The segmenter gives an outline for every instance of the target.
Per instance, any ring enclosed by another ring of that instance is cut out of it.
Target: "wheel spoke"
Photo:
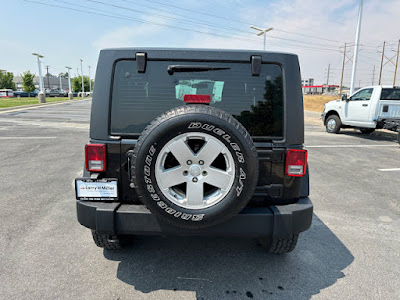
[[[203,205],[203,183],[199,182],[195,183],[191,181],[190,180],[187,184],[187,189],[186,193],[187,199],[187,204],[191,206],[199,206]]]
[[[223,147],[213,140],[209,139],[203,146],[200,150],[197,155],[198,160],[202,160],[204,161],[206,165],[211,165],[217,157],[222,151]]]
[[[205,182],[211,185],[219,188],[225,191],[226,190],[230,187],[231,179],[232,179],[232,175],[228,174],[227,172],[210,167],[208,170],[208,174],[204,179]]]
[[[187,177],[186,178],[183,174],[183,168],[179,166],[170,170],[165,170],[167,171],[161,172],[158,176],[158,182],[161,188],[164,189],[172,187],[180,184],[186,181]]]
[[[184,166],[188,160],[193,160],[194,156],[193,152],[186,143],[183,138],[181,138],[174,142],[168,147],[169,149],[181,166]]]

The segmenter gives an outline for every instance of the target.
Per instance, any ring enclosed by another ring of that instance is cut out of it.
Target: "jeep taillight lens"
[[[106,145],[102,144],[87,144],[85,147],[85,155],[86,169],[91,172],[102,172],[106,170]]]
[[[299,177],[303,176],[306,172],[307,160],[307,150],[292,149],[288,149],[286,153],[285,175],[290,176]]]

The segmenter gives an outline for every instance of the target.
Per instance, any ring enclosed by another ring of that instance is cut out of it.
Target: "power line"
[[[198,14],[205,15],[211,17],[220,19],[237,23],[246,25],[248,26],[255,25],[259,27],[265,27],[263,26],[233,19],[220,16],[221,15],[216,15],[204,12],[199,12],[199,11],[181,7],[170,4],[167,4],[159,1],[151,0],[143,0],[145,1],[173,8]],[[342,41],[335,40],[323,38],[315,36],[298,33],[285,30],[281,30],[274,28],[275,31],[283,32],[285,33],[297,35],[307,37],[338,43],[342,43]],[[127,2],[134,3],[133,1],[123,0],[121,0]]]
[[[139,13],[156,16],[160,18],[176,20],[182,22],[189,23],[197,25],[198,24],[204,25],[212,27],[215,27],[215,24],[206,23],[202,21],[201,23],[194,21],[192,21],[193,19],[188,20],[188,17],[182,16],[186,18],[183,19],[159,14],[131,8],[126,6],[123,6],[107,3],[97,0],[87,0],[85,1],[103,5],[120,9],[127,10]],[[326,50],[330,45],[307,42],[291,39],[279,37],[273,35],[269,35],[269,38],[277,39],[282,40],[289,41],[302,44],[313,45],[322,47]],[[249,36],[250,32],[246,31],[236,28],[225,26],[217,25],[219,30],[222,28],[228,29],[230,31],[232,30],[236,32],[240,32],[244,33]],[[131,1],[123,0],[126,2],[132,3],[138,5]],[[54,1],[61,2],[67,2],[63,1],[56,0]],[[328,48],[335,51],[338,49]],[[181,16],[183,15],[175,14],[174,15]]]
[[[162,27],[166,27],[185,31],[192,32],[196,32],[202,34],[213,36],[222,37],[232,39],[243,40],[255,42],[260,42],[259,40],[249,37],[250,38],[240,37],[235,37],[219,34],[206,32],[194,29],[190,29],[166,24],[161,24],[156,22],[140,20],[123,15],[114,13],[112,14],[98,9],[90,8],[89,7],[70,3],[66,1],[55,0],[55,1],[75,6],[73,7],[63,6],[48,3],[44,3],[40,1],[26,0],[23,1],[40,4],[46,6],[50,6],[58,8],[72,10],[94,15],[98,15],[112,18],[126,20],[131,21],[148,24],[153,24]],[[339,51],[336,49],[322,48],[303,46],[301,48],[313,51]],[[282,44],[278,44],[286,47],[299,49],[299,45]],[[80,8],[90,9],[93,11],[83,10],[74,7],[82,7]],[[94,12],[93,10],[98,11]]]
[[[223,37],[228,38],[232,38],[241,40],[245,40],[245,38],[242,38],[234,37],[218,34],[206,32],[193,29],[189,29],[183,28],[176,26],[147,21],[132,18],[117,14],[118,16],[113,15],[99,12],[96,12],[79,9],[71,7],[62,6],[54,4],[46,3],[38,1],[29,0],[25,0],[23,1],[28,2],[40,4],[46,6],[50,6],[65,9],[81,12],[94,15],[99,15],[116,19],[121,19],[147,24],[151,24],[163,27],[165,27],[192,32],[196,32],[202,34],[213,36]],[[256,41],[258,40],[251,38],[247,38],[247,40]],[[83,6],[77,5],[74,6],[82,7]],[[90,8],[88,7],[84,7],[88,9]],[[95,11],[99,11],[101,10],[97,10]]]

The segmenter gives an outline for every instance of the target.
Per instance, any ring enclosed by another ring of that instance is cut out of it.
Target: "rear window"
[[[381,100],[400,100],[400,88],[383,88],[381,94]]]
[[[252,76],[250,63],[195,62],[163,61],[147,61],[146,73],[137,73],[135,60],[121,60],[116,63],[114,73],[111,114],[111,134],[120,135],[139,135],[153,119],[170,109],[185,104],[183,101],[184,95],[209,95],[211,99],[210,105],[221,109],[229,113],[241,122],[252,136],[272,137],[279,138],[283,136],[283,102],[282,75],[281,66],[274,64],[262,64],[260,76]],[[170,65],[211,66],[220,70],[174,72],[171,76],[167,71]]]

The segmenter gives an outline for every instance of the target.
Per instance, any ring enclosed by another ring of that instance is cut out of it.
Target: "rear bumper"
[[[143,205],[124,204],[89,201],[77,201],[77,213],[79,224],[103,234],[142,235],[164,235],[203,236],[231,236],[254,237],[271,237],[281,239],[287,238],[306,230],[311,226],[313,210],[312,201],[308,198],[300,198],[297,203],[288,205],[251,208],[246,208],[240,213],[224,223],[209,228],[193,231],[182,230],[161,222]]]

